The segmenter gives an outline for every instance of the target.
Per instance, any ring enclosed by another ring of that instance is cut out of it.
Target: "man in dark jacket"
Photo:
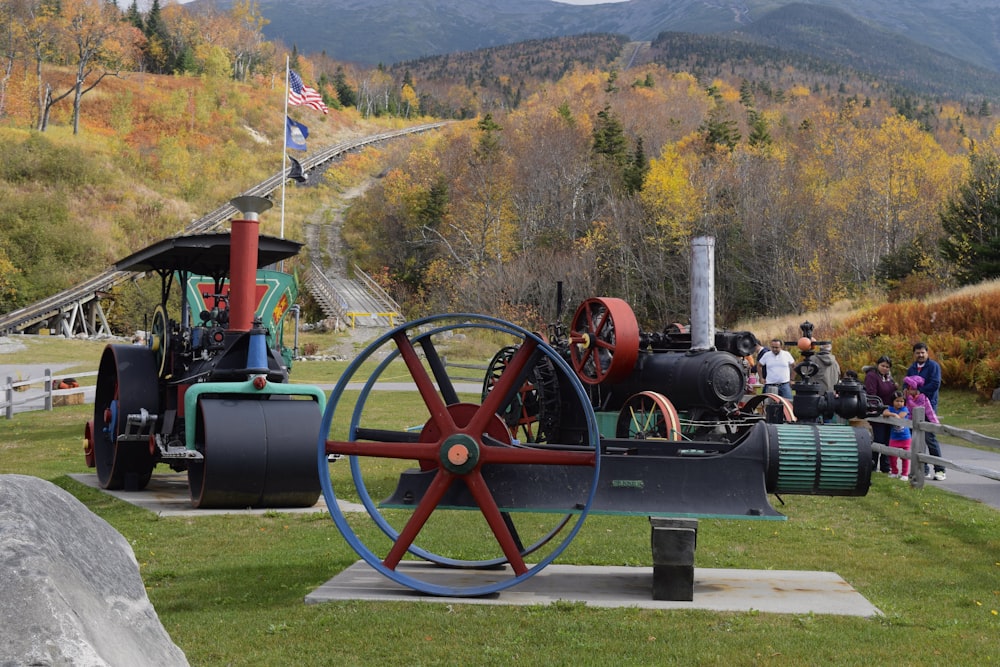
[[[929,349],[925,342],[917,342],[913,346],[914,361],[907,370],[907,376],[919,376],[923,378],[924,383],[919,392],[926,395],[936,413],[938,413],[938,398],[942,375],[940,365],[935,361],[929,358]],[[941,450],[935,434],[930,432],[925,432],[925,439],[928,451],[933,456],[941,457]],[[944,466],[935,465],[933,479],[942,481],[946,479]],[[925,465],[925,474],[929,473],[929,468]]]

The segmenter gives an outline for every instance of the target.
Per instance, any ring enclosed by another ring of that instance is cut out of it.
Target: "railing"
[[[66,404],[83,404],[90,393],[94,391],[94,386],[78,386],[64,389],[58,388],[63,380],[97,376],[99,371],[53,375],[49,369],[45,369],[41,378],[29,378],[15,381],[13,377],[8,376],[2,390],[3,400],[0,404],[0,409],[4,410],[7,419],[12,419],[15,411],[15,407],[20,407],[21,411],[42,410],[51,411],[59,402],[59,397],[67,397]],[[43,385],[41,391],[28,393],[31,387],[40,383]],[[77,400],[70,397],[78,395],[82,398]],[[42,403],[42,407],[31,407],[38,403]]]
[[[356,264],[353,265],[355,276],[365,287],[370,292],[374,295],[376,299],[387,305],[394,312],[396,317],[401,318],[400,312],[402,310],[400,306],[374,279],[365,272]]]
[[[80,311],[79,304],[94,302],[99,306],[101,294],[110,290],[116,285],[132,277],[134,273],[109,269],[104,273],[37,302],[11,312],[0,315],[0,335],[21,331],[44,320],[69,313],[69,320],[62,319],[63,333],[71,337],[75,332],[76,317],[85,328],[83,332],[93,335],[107,331],[107,324],[99,308],[93,311],[90,319],[101,319],[102,329],[97,329],[95,324],[88,325],[87,316]],[[431,131],[448,125],[451,121],[439,121],[390,131],[337,143],[300,160],[304,169],[310,170],[351,151],[355,151],[367,146],[409,135]],[[192,221],[183,231],[184,236],[209,232],[240,212],[231,203],[227,203],[199,219]],[[266,196],[279,187],[287,176],[287,172],[279,172],[240,194],[247,195]]]
[[[1000,481],[1000,471],[957,462],[928,454],[926,448],[925,433],[945,434],[985,448],[1000,451],[1000,439],[989,437],[973,431],[926,421],[923,408],[915,408],[912,421],[879,417],[868,418],[868,421],[890,425],[903,425],[911,427],[912,437],[910,451],[890,447],[880,443],[872,443],[873,452],[910,459],[910,485],[916,488],[922,488],[925,480],[923,464],[943,466],[948,469]],[[50,412],[58,401],[57,397],[80,395],[85,397],[78,402],[83,402],[93,387],[82,386],[66,389],[59,389],[58,381],[72,378],[93,377],[98,375],[98,371],[54,375],[46,368],[41,377],[16,380],[8,375],[5,385],[0,390],[3,396],[0,408],[4,410],[7,419],[12,419],[17,405],[24,411],[43,409]],[[488,365],[452,363],[442,356],[444,367],[481,372],[467,377],[453,376],[456,380],[482,382],[488,369]],[[30,387],[40,383],[44,386],[42,391],[18,400],[18,396]],[[26,407],[38,403],[43,405],[39,408]]]
[[[941,466],[945,468],[1000,481],[1000,472],[983,467],[960,463],[927,453],[925,433],[944,434],[969,442],[978,446],[1000,451],[1000,439],[990,437],[968,430],[930,422],[925,420],[925,409],[914,407],[912,420],[880,417],[871,418],[867,421],[884,424],[910,426],[912,435],[911,449],[908,451],[873,442],[872,448],[875,452],[909,459],[911,464],[909,483],[916,488],[922,488],[925,482],[924,465]]]

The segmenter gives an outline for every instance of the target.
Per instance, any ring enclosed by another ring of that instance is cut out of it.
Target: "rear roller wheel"
[[[599,436],[595,417],[585,390],[565,361],[536,335],[503,320],[477,315],[440,315],[407,323],[383,335],[358,356],[341,377],[328,402],[321,426],[318,452],[321,484],[332,518],[350,545],[370,566],[397,583],[428,594],[451,596],[478,596],[498,592],[530,577],[555,559],[576,536],[594,498],[599,472]],[[565,444],[515,442],[503,417],[520,399],[526,381],[539,363],[551,364],[571,381],[572,394],[584,406],[585,441]],[[456,346],[475,337],[496,341],[498,333],[512,340],[511,353],[485,394],[455,380],[437,352],[443,344],[457,357]],[[562,473],[580,486],[566,491],[560,510],[533,511],[530,506],[511,507],[510,479],[521,474],[547,480]],[[350,455],[351,480],[358,498],[390,544],[373,548],[364,543],[343,515],[334,488],[334,477],[343,497],[351,499],[345,472],[327,463],[329,454]],[[489,582],[451,586],[430,571],[401,567],[407,554],[449,567],[477,568],[507,566]],[[390,378],[396,384],[406,374],[414,388],[404,391],[379,391],[379,382]],[[577,519],[557,544],[555,537],[568,522],[565,518],[552,529],[552,511]],[[408,474],[420,477],[419,491],[399,493]],[[363,384],[354,405],[344,400],[349,384]],[[355,376],[374,359],[383,359],[367,378]],[[530,567],[524,557],[537,549],[537,562]],[[372,496],[390,498],[379,504]]]
[[[99,485],[106,489],[142,490],[148,484],[155,464],[148,437],[142,440],[124,441],[120,437],[126,433],[128,416],[137,414],[144,409],[151,414],[159,414],[159,392],[155,354],[150,349],[137,346],[108,345],[102,354],[95,393],[93,426],[88,426],[87,438],[92,440],[92,454],[97,471]]]
[[[317,502],[320,491],[315,462],[315,442],[321,416],[318,404],[311,400],[208,398],[199,400],[195,435],[196,447],[204,456],[203,460],[189,465],[188,474],[192,505],[197,508],[297,507],[310,507]]]

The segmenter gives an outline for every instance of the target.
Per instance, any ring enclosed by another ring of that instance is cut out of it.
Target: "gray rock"
[[[0,662],[0,666],[161,666],[188,665],[185,653],[170,640],[147,596],[134,553],[125,538],[66,491],[44,480],[24,475],[0,475]]]

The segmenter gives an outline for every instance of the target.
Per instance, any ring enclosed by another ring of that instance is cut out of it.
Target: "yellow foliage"
[[[804,98],[809,97],[811,93],[808,87],[798,84],[789,88],[786,94],[793,98]]]
[[[643,203],[649,211],[663,239],[670,244],[681,245],[689,235],[692,225],[701,212],[701,194],[692,182],[690,171],[675,144],[667,144],[658,158],[652,159],[640,196]]]

